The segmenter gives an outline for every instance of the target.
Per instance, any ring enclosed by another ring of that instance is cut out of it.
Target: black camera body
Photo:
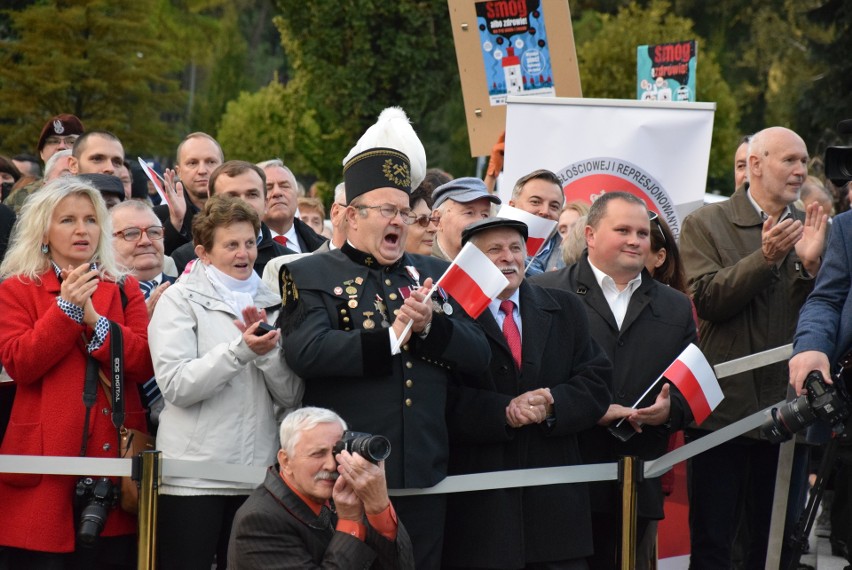
[[[103,530],[109,510],[117,506],[120,493],[119,487],[113,484],[111,480],[105,477],[95,479],[91,477],[83,477],[77,483],[75,490],[75,504],[81,511],[78,528],[77,537],[80,543],[90,546],[95,543]]]
[[[333,454],[336,455],[342,451],[345,450],[352,454],[357,453],[369,461],[375,464],[386,459],[390,454],[391,448],[389,440],[383,436],[379,435],[372,435],[367,433],[350,431],[345,431],[341,439],[335,445],[333,449]]]
[[[771,443],[779,443],[790,439],[793,435],[819,419],[823,420],[831,426],[835,433],[840,434],[845,429],[844,421],[849,415],[850,400],[845,388],[841,374],[836,376],[833,385],[827,384],[819,371],[815,370],[809,373],[805,381],[805,394],[802,395],[778,408],[772,408],[770,416],[761,427],[762,432]]]

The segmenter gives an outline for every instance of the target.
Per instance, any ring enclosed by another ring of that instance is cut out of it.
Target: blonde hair
[[[579,261],[586,247],[586,243],[584,234],[587,220],[587,216],[581,216],[568,231],[561,244],[562,255],[565,265],[569,266]]]
[[[93,203],[96,219],[101,231],[94,258],[98,261],[102,278],[114,281],[119,280],[126,272],[120,270],[115,260],[112,245],[112,223],[104,201],[99,191],[89,183],[74,176],[59,178],[49,182],[29,197],[22,208],[11,237],[9,248],[0,267],[0,279],[5,279],[13,276],[39,283],[41,275],[51,269],[50,256],[41,251],[42,244],[48,231],[53,213],[61,201],[70,196],[85,196]]]

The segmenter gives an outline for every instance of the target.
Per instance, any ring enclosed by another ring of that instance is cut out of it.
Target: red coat
[[[58,456],[79,456],[85,412],[82,396],[87,358],[81,332],[91,339],[92,331],[84,325],[78,325],[59,308],[56,299],[60,291],[59,282],[52,270],[43,275],[41,283],[24,283],[16,278],[6,279],[0,286],[0,360],[18,386],[10,420],[0,452],[4,454]],[[74,550],[75,528],[72,499],[78,476],[26,475],[0,474],[0,545],[47,552],[70,552]],[[129,302],[123,311],[118,284],[102,281],[91,298],[99,314],[121,325],[124,338],[125,378],[129,389],[125,390],[126,412],[125,427],[146,430],[145,416],[136,384],[149,380],[153,374],[147,339],[147,309],[137,282],[129,276],[123,285]],[[87,457],[118,457],[117,435],[110,416],[111,405],[100,385],[90,418]],[[102,536],[131,535],[136,529],[136,518],[116,508],[111,510]],[[94,355],[107,373],[110,357],[110,335]]]

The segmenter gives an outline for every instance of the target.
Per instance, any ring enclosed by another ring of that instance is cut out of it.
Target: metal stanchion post
[[[633,570],[635,566],[636,549],[637,503],[637,484],[641,480],[643,471],[643,462],[634,456],[624,456],[619,458],[619,482],[621,490],[622,505],[621,516],[621,536],[619,557],[621,570]]]
[[[161,452],[155,450],[142,452],[134,462],[141,462],[141,475],[139,497],[138,522],[138,551],[137,566],[139,570],[154,570],[156,563],[156,530],[158,495],[161,473]],[[136,463],[133,468],[136,472]]]

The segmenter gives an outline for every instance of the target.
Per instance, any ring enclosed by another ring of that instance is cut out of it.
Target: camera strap
[[[103,378],[104,387],[112,401],[112,421],[118,432],[120,442],[120,431],[123,426],[125,417],[124,376],[123,356],[123,336],[119,325],[109,320],[110,360],[110,379]],[[99,378],[102,374],[99,362],[92,356],[88,355],[83,395],[83,401],[85,408],[85,417],[80,456],[85,456],[87,447],[91,409],[95,405]]]

